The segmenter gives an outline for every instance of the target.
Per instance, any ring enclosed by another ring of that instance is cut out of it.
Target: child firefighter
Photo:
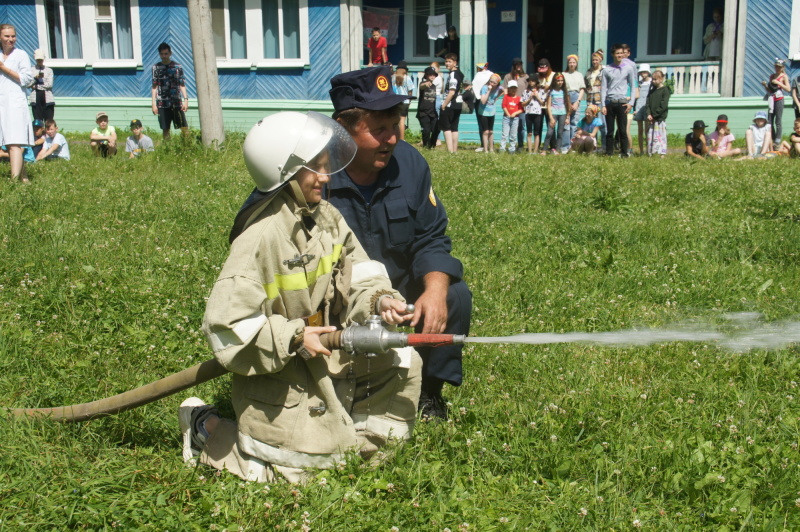
[[[186,399],[179,410],[185,459],[228,470],[244,479],[266,482],[275,481],[277,472],[295,482],[304,481],[306,469],[334,467],[351,450],[368,456],[392,438],[408,439],[414,426],[421,381],[421,357],[411,348],[397,349],[374,358],[324,348],[319,336],[378,313],[386,324],[395,325],[411,318],[401,295],[392,288],[383,264],[370,260],[338,211],[322,198],[322,189],[330,175],[346,167],[356,154],[356,144],[341,125],[320,113],[281,112],[263,119],[251,129],[244,144],[244,159],[258,189],[238,214],[231,235],[231,251],[209,298],[202,328],[219,362],[233,374],[232,399],[237,421],[220,418],[215,408],[196,398]]]

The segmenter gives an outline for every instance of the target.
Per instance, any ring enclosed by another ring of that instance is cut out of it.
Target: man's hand
[[[626,114],[631,110],[632,106],[633,105],[627,104],[624,105]]]
[[[185,112],[188,110],[188,101],[187,99],[183,99],[181,105],[181,109],[184,113]]]
[[[152,103],[152,111],[154,115],[158,115],[158,109],[156,103]]]
[[[425,290],[415,303],[416,309],[410,324],[414,328],[420,321],[424,321],[422,334],[438,334],[444,332],[447,322],[448,311],[446,302],[450,281],[449,275],[442,272],[429,272],[424,278]]]
[[[327,326],[323,327],[305,327],[304,329],[303,346],[312,358],[322,354],[330,356],[331,352],[323,346],[320,340],[320,335],[324,333],[332,333],[338,329],[334,326]]]

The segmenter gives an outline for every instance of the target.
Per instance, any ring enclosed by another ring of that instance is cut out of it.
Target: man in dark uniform
[[[472,295],[463,279],[463,265],[451,255],[451,240],[445,235],[448,220],[444,207],[433,191],[429,166],[418,150],[398,138],[401,106],[407,96],[393,94],[391,86],[391,68],[377,67],[336,75],[331,81],[331,98],[335,111],[334,116],[352,136],[359,148],[355,158],[346,169],[333,175],[327,187],[327,200],[338,208],[370,257],[385,264],[394,288],[417,307],[411,324],[420,333],[468,334],[472,305]],[[446,418],[446,405],[441,395],[444,382],[458,387],[462,380],[461,345],[419,349],[424,363],[420,407],[424,416]]]

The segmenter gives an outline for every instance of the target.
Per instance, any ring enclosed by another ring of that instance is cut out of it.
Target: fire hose
[[[74,405],[48,408],[23,408],[10,410],[15,417],[40,416],[60,421],[69,421],[78,422],[115,414],[136,408],[224,375],[228,372],[216,359],[211,359],[197,365],[135,389],[110,397],[91,402]],[[320,335],[321,344],[328,350],[339,349],[353,355],[361,354],[367,357],[372,357],[386,353],[393,348],[412,347],[433,347],[445,345],[464,344],[466,335],[407,333],[387,330],[382,325],[379,317],[371,316],[364,325],[355,324],[334,332]]]

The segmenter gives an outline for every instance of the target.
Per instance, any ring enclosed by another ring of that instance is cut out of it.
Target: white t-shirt
[[[54,145],[60,146],[52,153],[45,158],[52,159],[59,158],[69,160],[70,158],[70,154],[68,144],[64,136],[60,133],[56,133],[52,140],[49,136],[45,135],[45,140],[42,149],[46,151]]]
[[[753,141],[755,145],[756,152],[759,154],[763,145],[764,138],[767,131],[771,131],[771,125],[767,123],[763,128],[759,128],[754,124],[751,125],[750,128],[753,137]]]

